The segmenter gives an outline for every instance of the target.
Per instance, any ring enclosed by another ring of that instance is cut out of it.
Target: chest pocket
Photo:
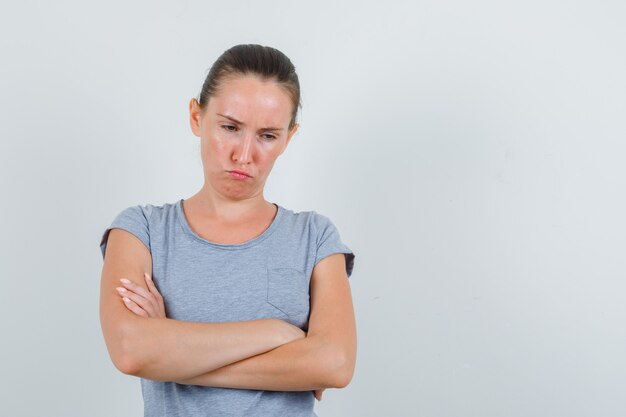
[[[284,267],[278,268],[267,268],[267,302],[271,305],[291,318],[297,318],[308,314],[310,306],[308,286],[303,272],[297,269]]]

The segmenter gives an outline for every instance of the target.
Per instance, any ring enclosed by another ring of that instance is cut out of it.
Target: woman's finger
[[[153,281],[151,276],[147,273],[144,273],[144,277],[146,278],[146,282],[148,287],[150,291],[154,296],[157,301],[161,301],[164,299],[163,298],[156,287]]]
[[[149,317],[147,313],[133,301],[131,300],[127,297],[123,297],[122,299],[127,308],[137,315],[148,318]]]
[[[148,287],[153,294],[156,299],[156,304],[155,309],[160,313],[159,316],[161,318],[166,318],[164,302],[163,298],[156,287],[149,273],[143,273]]]
[[[120,280],[126,289],[130,290],[143,297],[148,300],[152,298],[153,297],[151,293],[141,286],[125,278],[121,278]]]
[[[322,396],[323,392],[325,389],[317,389],[319,390],[314,390],[314,395],[317,400],[320,401],[322,400]]]
[[[154,295],[143,287],[125,278],[120,279],[126,289],[131,291],[147,300],[153,307],[149,307],[143,302],[138,302],[138,300],[134,298],[132,299],[136,302],[150,313],[152,313],[158,307],[158,303]]]
[[[152,303],[141,296],[123,287],[115,287],[121,297],[125,297],[131,300],[136,305],[144,311],[151,317],[154,313],[154,307]]]
[[[156,317],[164,317],[157,313],[160,312],[160,304],[159,299],[162,298],[156,287],[150,278],[149,274],[144,272],[144,277],[149,291],[151,295],[150,301],[152,304],[152,310],[156,313]],[[151,315],[151,317],[155,317],[155,315]]]

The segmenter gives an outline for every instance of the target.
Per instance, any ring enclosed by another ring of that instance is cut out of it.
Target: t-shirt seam
[[[317,258],[317,255],[319,247],[319,240],[320,238],[319,231],[316,220],[316,216],[319,214],[315,211],[312,211],[312,215],[310,219],[311,224],[312,222],[315,233],[316,238],[315,259]]]
[[[148,239],[150,252],[152,252],[152,247],[151,230],[150,225],[151,223],[154,210],[153,208],[150,208],[150,212],[148,216],[146,218],[145,213],[145,212],[142,208],[142,212],[144,212],[144,216],[146,219],[146,223],[148,235]],[[146,208],[148,207],[147,205]]]

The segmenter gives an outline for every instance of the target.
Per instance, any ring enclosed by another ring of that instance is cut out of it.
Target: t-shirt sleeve
[[[103,258],[104,260],[108,237],[111,229],[116,228],[123,229],[131,233],[141,240],[150,252],[150,244],[149,221],[148,223],[149,215],[144,207],[137,205],[125,209],[116,216],[110,226],[105,229],[100,242],[100,246]]]
[[[331,254],[340,253],[344,253],[346,260],[346,270],[348,278],[351,276],[354,265],[355,255],[351,249],[347,245],[342,242],[340,234],[337,228],[329,218],[323,215],[314,212],[314,221],[317,232],[317,248],[315,262],[315,266],[320,261]]]

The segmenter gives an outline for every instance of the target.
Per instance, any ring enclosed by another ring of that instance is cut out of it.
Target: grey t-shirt
[[[109,232],[113,227],[129,231],[141,240],[151,252],[154,282],[164,299],[167,317],[178,320],[200,322],[245,321],[266,318],[282,319],[307,331],[310,310],[309,295],[309,282],[313,268],[322,259],[334,253],[345,253],[347,277],[352,273],[355,255],[341,240],[338,230],[329,218],[314,211],[294,212],[276,204],[278,211],[271,225],[259,236],[240,244],[222,244],[209,241],[196,234],[190,227],[182,211],[182,200],[157,206],[149,204],[128,207],[119,213],[103,234],[100,245],[104,259]],[[198,386],[151,380],[141,378],[145,417],[208,416],[266,416],[315,417],[313,391],[269,391]]]

